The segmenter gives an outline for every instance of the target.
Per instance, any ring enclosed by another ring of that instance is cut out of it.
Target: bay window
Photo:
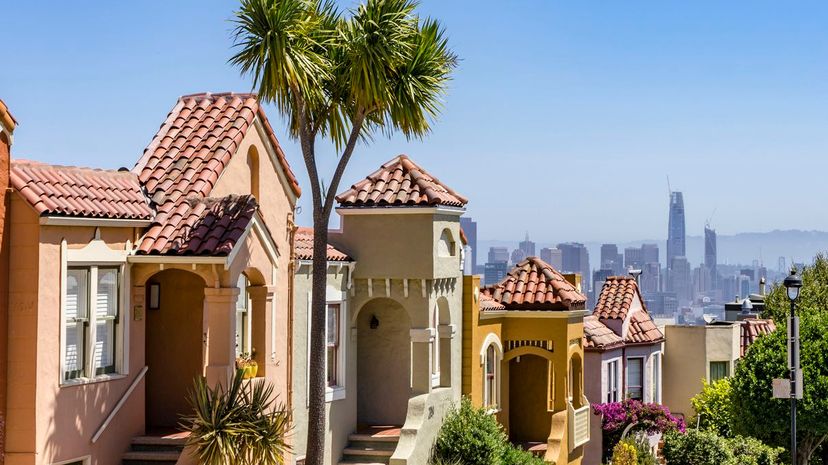
[[[632,357],[627,358],[626,395],[629,398],[643,401],[644,371],[644,357]]]
[[[606,402],[618,402],[619,400],[618,396],[619,390],[618,360],[613,360],[607,364],[607,385]]]
[[[334,387],[340,385],[339,381],[340,375],[340,358],[339,354],[340,342],[340,304],[327,304],[326,327],[326,363],[327,383],[329,387]]]

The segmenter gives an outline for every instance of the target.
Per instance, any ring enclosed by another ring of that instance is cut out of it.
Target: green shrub
[[[649,442],[645,436],[637,435],[635,436],[629,436],[619,442],[632,446],[636,450],[637,465],[657,465],[657,461]]]
[[[617,443],[613,450],[611,461],[612,465],[636,465],[638,462],[636,447],[624,441]]]
[[[507,444],[507,446],[502,457],[502,465],[546,465],[543,459],[534,455],[530,452]]]
[[[670,432],[665,435],[663,453],[668,464],[673,465],[726,465],[732,463],[734,458],[729,444],[726,440],[711,432],[695,430],[689,430],[686,434],[682,434]]]
[[[738,436],[728,440],[732,452],[735,458],[735,465],[776,465],[780,463],[779,458],[784,449],[771,447],[754,438]]]
[[[503,458],[509,445],[508,440],[501,426],[493,416],[487,414],[484,409],[474,408],[468,398],[463,398],[459,407],[450,412],[445,419],[435,444],[434,461],[441,460],[450,462],[455,461],[468,465],[504,465]]]
[[[728,437],[732,436],[733,414],[733,402],[732,395],[731,378],[724,378],[712,383],[703,380],[703,390],[691,399],[692,406],[697,415],[691,423],[698,424],[699,428],[711,431],[721,436]]]

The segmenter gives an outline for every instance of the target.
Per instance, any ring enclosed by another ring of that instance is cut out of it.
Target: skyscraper
[[[519,248],[518,249],[514,249],[511,254],[511,262],[513,265],[519,263],[527,257],[523,249]]]
[[[624,249],[624,262],[626,269],[643,269],[644,262],[643,257],[643,249],[638,247],[628,247]]]
[[[468,244],[471,249],[471,269],[473,273],[476,272],[478,262],[477,259],[477,223],[470,217],[460,217],[460,225],[468,241]]]
[[[549,264],[556,270],[561,271],[562,269],[562,253],[560,249],[554,248],[542,248],[540,251],[540,259]]]
[[[644,264],[653,263],[659,263],[659,249],[657,244],[645,244],[647,243],[641,245],[642,255],[642,261]]]
[[[531,241],[527,231],[524,241],[520,242],[518,247],[523,253],[524,258],[532,256],[536,256],[536,249],[535,242]]]
[[[711,289],[717,289],[717,271],[716,267],[717,263],[717,238],[716,231],[710,227],[709,223],[705,225],[704,234],[705,241],[704,258],[704,266],[708,271],[710,279],[709,285]]]
[[[622,256],[618,252],[618,248],[616,244],[603,244],[601,247],[601,254],[600,269],[611,269],[614,275],[618,275],[623,274],[624,265]]]
[[[494,263],[498,262],[507,263],[509,260],[509,252],[507,247],[490,247],[488,254],[488,263]]]
[[[673,259],[676,257],[686,257],[686,252],[685,243],[686,239],[685,224],[685,212],[682,192],[674,191],[670,191],[670,197],[667,248],[667,264],[668,268],[672,268]]]
[[[562,251],[562,272],[567,273],[580,273],[582,280],[584,293],[588,292],[590,274],[589,256],[588,251],[584,244],[572,242],[559,244],[556,247]]]

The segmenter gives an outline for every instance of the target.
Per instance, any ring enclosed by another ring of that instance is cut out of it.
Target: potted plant
[[[255,356],[255,352],[251,353],[246,353],[246,352],[239,355],[236,359],[236,368],[243,371],[243,379],[250,379],[256,377],[258,370],[258,363],[252,358]]]

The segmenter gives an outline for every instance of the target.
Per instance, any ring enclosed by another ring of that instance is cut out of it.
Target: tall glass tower
[[[670,198],[668,231],[667,248],[667,263],[668,267],[672,267],[673,258],[686,256],[685,237],[685,213],[682,192],[670,191]]]

